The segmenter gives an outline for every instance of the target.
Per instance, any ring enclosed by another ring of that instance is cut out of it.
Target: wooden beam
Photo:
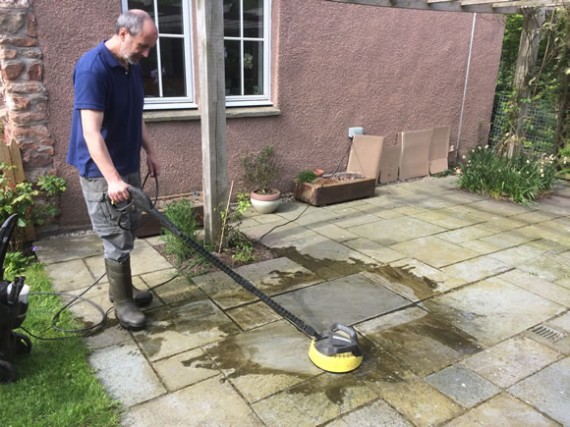
[[[569,2],[567,0],[325,0],[335,2],[382,7],[387,7],[409,9],[438,11],[453,12],[486,13],[510,14],[519,13],[524,9],[536,7],[561,7]]]
[[[226,200],[228,183],[227,173],[226,123],[225,110],[225,82],[223,26],[223,0],[196,0],[197,17],[198,53],[200,92],[200,102],[202,145],[203,182],[204,204],[204,227],[206,243],[215,244],[221,232],[222,224],[220,210]]]

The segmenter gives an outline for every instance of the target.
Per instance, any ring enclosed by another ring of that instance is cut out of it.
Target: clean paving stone
[[[532,374],[555,361],[562,356],[559,353],[529,338],[516,336],[468,358],[461,362],[461,365],[466,367],[492,382],[503,388],[509,387],[524,378]]]
[[[427,377],[426,381],[443,393],[464,407],[470,408],[488,399],[502,390],[475,373],[467,369],[454,365]]]
[[[570,425],[570,358],[568,357],[547,367],[510,388],[510,393],[535,407],[542,412],[548,415],[563,425]]]

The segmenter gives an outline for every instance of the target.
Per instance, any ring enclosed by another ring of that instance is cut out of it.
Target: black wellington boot
[[[132,279],[129,259],[121,262],[108,259],[105,259],[105,265],[109,283],[110,291],[113,297],[113,302],[117,318],[122,326],[130,330],[140,330],[146,328],[146,316],[138,308],[133,299],[133,292]]]
[[[137,307],[143,308],[148,306],[152,303],[153,299],[153,294],[149,291],[140,290],[133,285],[132,287],[133,293],[133,299]],[[109,301],[114,302],[113,295],[111,291],[111,287],[109,287]],[[127,260],[123,262],[129,262],[128,258]]]

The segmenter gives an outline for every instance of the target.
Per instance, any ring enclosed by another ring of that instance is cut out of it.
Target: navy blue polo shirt
[[[101,132],[116,169],[123,176],[140,170],[140,152],[142,144],[142,116],[144,100],[144,92],[140,65],[130,65],[128,73],[102,42],[98,46],[84,54],[77,62],[73,73],[74,89],[74,104],[70,137],[67,158],[67,162],[77,168],[81,176],[88,178],[101,177],[101,173],[90,156],[83,134],[80,112],[83,109],[102,111],[104,115]]]

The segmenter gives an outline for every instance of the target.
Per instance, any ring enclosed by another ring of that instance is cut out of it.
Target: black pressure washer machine
[[[15,277],[12,282],[4,280],[4,263],[10,239],[17,222],[17,214],[13,214],[5,221],[0,229],[0,383],[7,383],[15,381],[17,376],[15,367],[12,362],[15,356],[31,352],[32,344],[28,336],[13,330],[21,326],[26,316],[28,305],[29,286],[24,283],[25,278],[21,276]]]

